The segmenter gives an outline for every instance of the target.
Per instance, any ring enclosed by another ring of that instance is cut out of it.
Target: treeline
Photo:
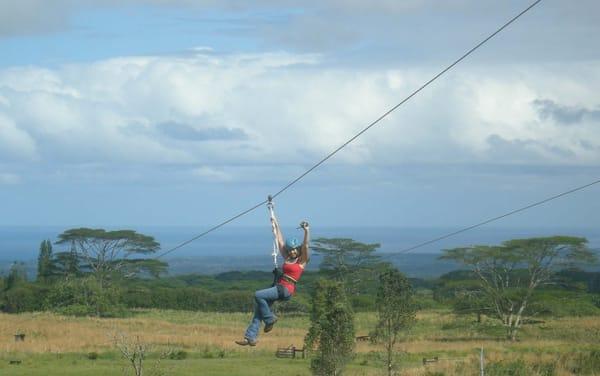
[[[12,313],[47,310],[70,315],[90,315],[103,317],[127,315],[133,308],[148,308],[226,312],[249,312],[253,304],[253,291],[269,286],[273,275],[267,272],[228,272],[215,275],[197,275],[166,276],[167,264],[148,257],[158,250],[159,246],[152,237],[127,230],[111,231],[88,229],[72,229],[60,234],[54,245],[67,245],[67,251],[53,252],[53,243],[47,240],[41,242],[36,281],[28,281],[23,264],[14,264],[8,273],[0,278],[0,311]],[[594,256],[585,246],[585,239],[561,237],[528,240],[524,242],[509,241],[500,247],[479,246],[445,251],[444,256],[463,264],[465,270],[454,271],[435,279],[408,279],[414,291],[417,308],[451,307],[457,314],[480,316],[501,316],[498,306],[522,303],[522,298],[528,298],[521,313],[523,317],[546,315],[587,315],[600,313],[600,273],[583,271],[575,268],[573,262]],[[321,279],[342,282],[353,311],[377,311],[378,275],[393,268],[376,254],[379,244],[365,244],[349,239],[315,239],[311,249],[322,256],[318,271],[304,273],[295,299],[277,306],[280,311],[307,313],[311,310],[310,297]],[[496,291],[485,290],[488,278],[512,282]],[[537,277],[535,291],[527,288],[532,282],[532,269]],[[485,269],[481,265],[494,265],[503,267]],[[492,301],[494,296],[502,296],[502,301]],[[546,257],[558,262],[548,265]],[[507,274],[498,275],[500,269]]]

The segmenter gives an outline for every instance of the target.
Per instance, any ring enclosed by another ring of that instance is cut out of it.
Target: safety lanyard
[[[272,201],[272,197],[268,195],[268,201],[267,206],[269,213],[271,221],[274,239],[273,240],[273,250],[272,254],[274,267],[278,269],[278,264],[277,257],[279,253],[279,249],[278,244],[276,230],[274,226],[275,217],[274,210],[274,205]]]

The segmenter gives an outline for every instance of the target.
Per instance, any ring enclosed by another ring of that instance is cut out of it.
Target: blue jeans
[[[259,329],[262,320],[265,324],[272,323],[276,318],[269,307],[279,298],[277,287],[275,287],[259,290],[255,292],[255,297],[254,312],[252,320],[245,333],[245,338],[253,341],[257,340]],[[284,286],[283,290],[284,294],[283,300],[287,300],[292,296]]]

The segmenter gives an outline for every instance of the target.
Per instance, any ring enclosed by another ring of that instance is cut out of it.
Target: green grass
[[[259,353],[242,355],[240,353],[221,358],[203,358],[201,353],[196,353],[193,357],[182,360],[163,359],[157,367],[153,370],[157,363],[157,356],[151,357],[146,361],[147,367],[145,374],[190,375],[203,375],[226,376],[237,375],[258,376],[282,374],[291,375],[311,375],[308,371],[308,360],[297,359],[297,360],[278,359],[273,356]],[[25,376],[38,376],[59,375],[63,376],[78,375],[124,375],[129,366],[115,354],[99,354],[99,358],[95,360],[88,359],[86,354],[34,355],[23,355],[3,356],[0,365],[0,374],[4,375]],[[8,359],[18,359],[23,362],[18,365],[8,365]]]
[[[110,344],[74,353],[49,353],[34,346],[33,338],[38,342],[50,339],[48,328],[54,327],[59,334],[64,326],[70,325],[72,333],[103,333],[115,323],[132,332],[168,336],[158,337],[145,364],[145,375],[245,375],[310,375],[310,359],[278,359],[274,355],[277,346],[291,343],[285,331],[273,331],[281,338],[274,342],[264,342],[253,348],[242,348],[232,344],[231,331],[221,343],[208,338],[205,342],[182,342],[190,329],[205,325],[222,338],[225,328],[245,328],[251,313],[213,313],[159,310],[137,310],[131,318],[110,320],[66,317],[43,313],[33,313],[4,316],[5,328],[4,340],[0,338],[0,350],[12,348],[15,352],[0,352],[0,375],[66,376],[71,375],[124,375],[131,374],[129,365]],[[427,310],[419,314],[416,324],[398,343],[395,357],[404,375],[455,375],[472,374],[476,370],[479,348],[484,345],[490,366],[489,372],[500,374],[506,370],[526,368],[532,375],[569,375],[571,370],[600,373],[600,317],[548,319],[544,322],[524,326],[518,342],[504,341],[504,329],[498,322],[485,317],[482,323],[475,323],[475,316],[456,316],[448,310]],[[345,375],[357,375],[372,376],[385,374],[385,357],[381,346],[357,342],[357,354],[345,371]],[[309,316],[282,315],[276,329],[292,329],[296,339],[309,327]],[[9,329],[12,325],[29,325],[28,337],[32,342],[23,343],[39,350],[26,352],[27,347],[16,347]],[[376,313],[357,313],[355,317],[356,335],[367,335],[375,325]],[[160,356],[158,352],[168,349],[185,352],[179,361]],[[423,357],[431,358],[437,356],[441,362],[425,367],[421,363]],[[547,365],[553,362],[559,364],[554,370]],[[160,364],[155,373],[150,372],[156,363]],[[8,364],[12,360],[20,360],[21,364]],[[97,354],[97,359],[89,355],[92,350]],[[83,329],[96,328],[95,332]]]
[[[255,376],[275,375],[298,376],[310,375],[310,359],[277,359],[272,352],[259,350],[244,352],[228,352],[223,359],[216,356],[209,356],[204,352],[191,353],[185,360],[158,359],[158,354],[151,354],[146,363],[144,374],[149,376],[154,375],[171,375],[176,376],[193,375],[230,376],[234,375]],[[91,376],[120,375],[132,374],[128,364],[116,352],[99,353],[98,359],[90,360],[87,354],[72,353],[68,354],[5,354],[0,357],[0,374],[14,376],[39,376],[58,375],[62,376],[81,375]],[[378,364],[372,361],[365,364],[360,364],[365,357],[358,357],[347,368],[348,374],[355,375],[375,375],[380,369]],[[20,360],[22,364],[14,365],[8,364],[9,360]]]

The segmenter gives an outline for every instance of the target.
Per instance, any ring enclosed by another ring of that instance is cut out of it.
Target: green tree
[[[21,262],[14,262],[11,267],[6,278],[5,285],[5,290],[9,290],[17,286],[27,282],[27,276],[25,268],[25,264]]]
[[[95,316],[102,317],[119,316],[123,314],[124,309],[121,303],[122,293],[120,289],[116,286],[105,287],[101,285],[94,275],[89,275],[81,278],[72,278],[70,277],[53,284],[45,299],[45,307],[51,310],[62,314],[78,316]]]
[[[63,252],[57,252],[54,256],[53,263],[55,268],[55,272],[60,275],[64,277],[73,277],[81,275],[80,266],[81,261],[75,247],[74,242],[71,242],[71,246],[69,251]]]
[[[53,264],[52,243],[48,240],[43,240],[40,245],[40,250],[38,258],[37,271],[37,281],[46,281],[52,276],[53,272]]]
[[[2,311],[10,313],[17,313],[29,311],[39,311],[43,309],[43,296],[47,291],[45,287],[30,283],[22,283],[5,292],[1,304]]]
[[[330,274],[338,281],[343,282],[347,292],[352,293],[359,292],[360,288],[366,286],[376,273],[373,272],[381,267],[381,258],[375,253],[380,244],[367,244],[346,238],[319,238],[314,240],[311,248],[315,253],[324,256],[319,266],[320,269]]]
[[[450,272],[440,277],[434,289],[434,295],[436,300],[446,304],[452,305],[455,313],[460,315],[475,314],[479,324],[483,315],[493,313],[493,305],[483,290],[480,282],[476,274],[471,271],[460,270]]]
[[[394,347],[402,331],[409,329],[415,320],[416,306],[414,299],[412,287],[408,279],[396,269],[388,269],[379,275],[379,284],[376,301],[378,316],[378,321],[375,330],[372,334],[372,338],[377,342],[383,343],[386,349],[387,355],[387,363],[388,375],[392,375],[394,364],[393,359]]]
[[[510,240],[504,242],[499,246],[485,246],[481,245],[445,250],[442,259],[454,260],[467,266],[477,275],[481,289],[493,307],[494,316],[502,322],[506,329],[506,337],[514,341],[520,328],[523,317],[535,291],[541,286],[551,283],[557,271],[561,268],[570,267],[578,263],[591,263],[596,262],[596,257],[587,247],[587,242],[585,238],[562,236]]]
[[[166,263],[154,260],[149,262],[141,256],[147,256],[160,249],[160,245],[153,237],[130,230],[107,231],[102,229],[78,228],[68,230],[59,235],[58,244],[71,244],[72,250],[76,253],[80,271],[89,271],[94,275],[101,287],[107,286],[111,279],[136,275],[144,271],[155,273],[158,264],[162,264],[165,269]]]
[[[352,359],[354,348],[354,316],[349,303],[346,297],[345,290],[340,282],[332,282],[325,280],[319,280],[314,291],[312,300],[311,325],[305,341],[307,348],[313,349],[317,346],[316,355],[311,362],[311,369],[314,375],[340,375],[345,366]]]

